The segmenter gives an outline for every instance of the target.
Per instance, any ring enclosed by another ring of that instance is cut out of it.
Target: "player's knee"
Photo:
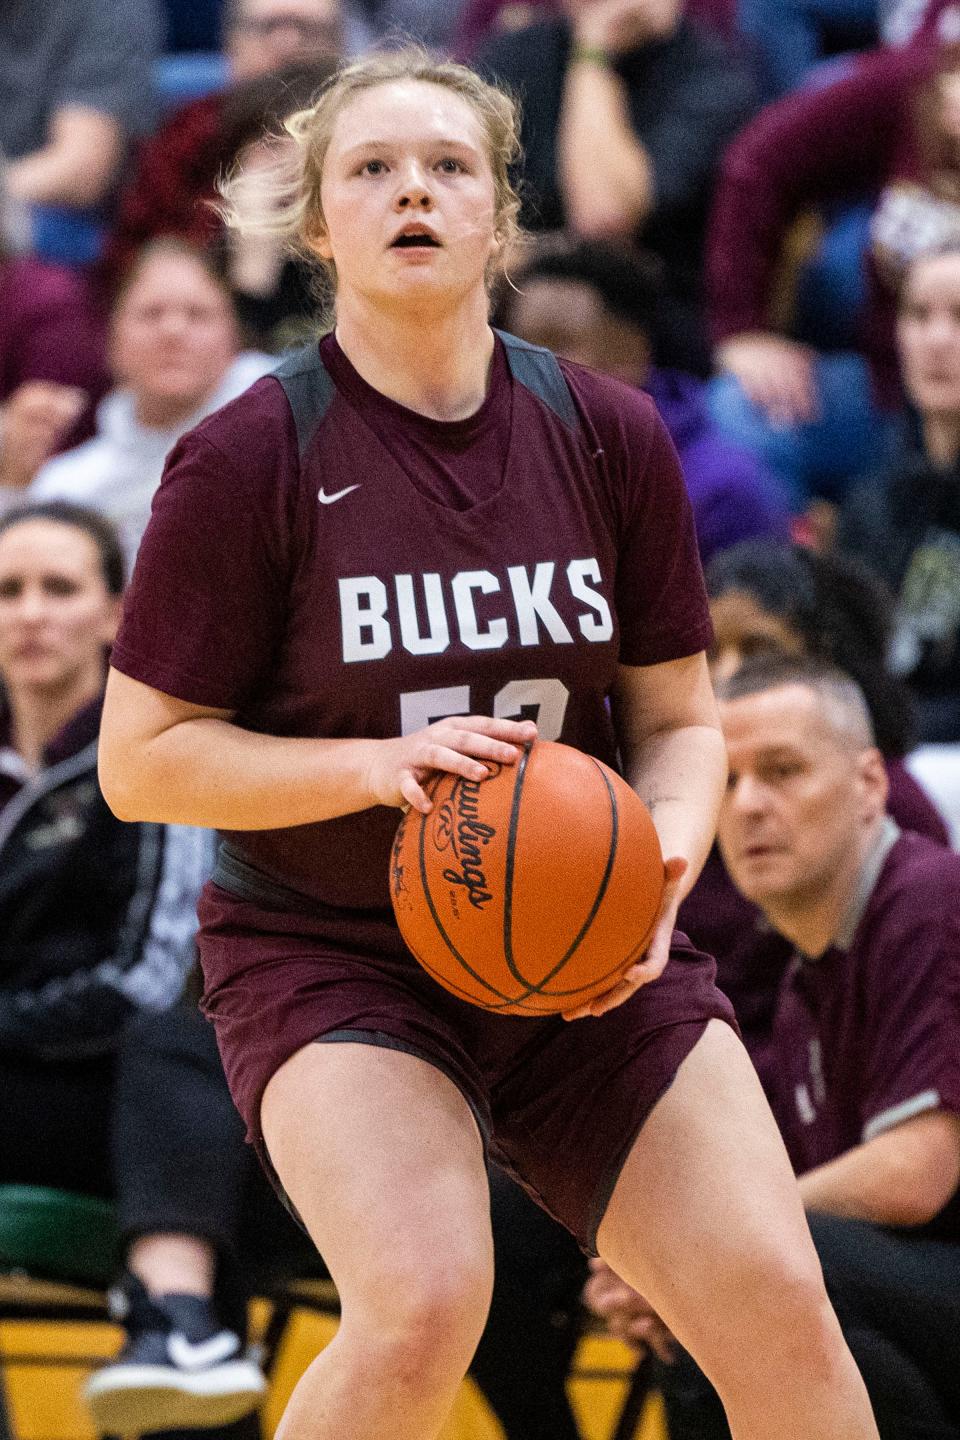
[[[818,1261],[812,1247],[804,1246],[800,1251],[784,1246],[780,1251],[755,1254],[748,1262],[736,1288],[735,1306],[748,1333],[740,1336],[731,1353],[734,1370],[742,1368],[742,1344],[762,1341],[768,1361],[776,1364],[776,1356],[784,1368],[802,1365],[806,1373],[826,1373],[833,1369],[843,1349],[839,1328],[827,1295]]]
[[[468,1256],[440,1262],[439,1257],[381,1278],[376,1304],[363,1306],[362,1321],[367,1333],[365,1343],[377,1349],[380,1365],[393,1371],[398,1382],[405,1377],[422,1384],[434,1373],[440,1383],[453,1371],[458,1376],[466,1370],[486,1323],[492,1287],[492,1266],[487,1258]]]

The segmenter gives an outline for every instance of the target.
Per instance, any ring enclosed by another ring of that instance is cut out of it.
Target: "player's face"
[[[90,536],[70,525],[45,519],[30,519],[0,533],[0,678],[12,695],[28,693],[54,698],[79,686],[92,692],[99,686],[104,670],[104,647],[112,641],[118,617],[118,600],[107,591],[97,546]]]
[[[948,254],[915,262],[909,273],[901,303],[898,322],[898,342],[906,392],[922,415],[960,416],[960,254]]]
[[[857,857],[865,824],[883,810],[883,766],[874,750],[857,751],[831,728],[816,694],[804,685],[792,684],[720,704],[721,718],[728,749],[729,779],[717,829],[721,852],[735,885],[746,897],[774,914],[785,906],[793,910],[818,901],[849,871],[851,857]]]
[[[339,56],[343,40],[340,0],[240,0],[226,37],[226,49],[234,79],[247,79],[274,71],[292,63],[308,61],[323,56]]]
[[[806,649],[803,639],[784,619],[766,610],[746,591],[731,589],[711,601],[710,609],[714,632],[714,642],[709,653],[711,673],[715,681],[729,678],[746,660],[773,654],[802,655]]]
[[[543,345],[567,359],[584,364],[636,386],[642,385],[649,371],[649,344],[641,328],[621,320],[607,309],[598,293],[584,281],[535,276],[518,282],[519,295],[513,297],[511,305],[511,325],[517,334],[531,343]]]
[[[238,348],[237,330],[227,298],[197,261],[188,255],[160,253],[146,262],[121,300],[113,319],[112,358],[116,379],[134,392],[143,419],[163,423],[167,411],[190,413],[219,385]]]
[[[326,230],[316,238],[317,252],[336,266],[338,305],[355,298],[377,307],[403,306],[413,323],[427,319],[432,306],[446,307],[485,289],[486,270],[496,250],[494,181],[483,126],[467,101],[438,85],[417,81],[390,82],[357,95],[337,117],[325,160],[321,192]]]

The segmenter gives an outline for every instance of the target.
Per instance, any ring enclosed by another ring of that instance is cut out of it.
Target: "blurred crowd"
[[[649,392],[666,423],[686,476],[716,628],[713,663],[734,770],[716,848],[680,919],[695,942],[715,957],[798,1174],[833,1300],[872,1394],[883,1440],[960,1437],[960,934],[960,311],[960,5],[938,0],[107,0],[7,0],[0,18],[0,1070],[4,1083],[0,1179],[106,1196],[116,1203],[125,1245],[113,1299],[128,1345],[88,1386],[88,1403],[105,1434],[253,1426],[265,1379],[245,1345],[245,1303],[266,1263],[298,1273],[310,1263],[304,1241],[251,1162],[193,991],[194,902],[210,865],[210,838],[179,827],[120,825],[98,794],[94,767],[106,652],[167,454],[178,437],[320,332],[316,278],[307,258],[227,227],[217,208],[217,179],[239,170],[251,196],[286,144],[283,126],[349,55],[413,39],[467,61],[511,90],[522,106],[522,239],[491,302],[496,325]],[[713,1391],[645,1303],[578,1248],[502,1174],[491,1186],[499,1270],[491,1320],[473,1370],[511,1440],[577,1440],[563,1381],[588,1310],[634,1344],[666,1398],[673,1440],[728,1434]],[[771,879],[770,846],[790,855],[791,885]],[[171,1335],[207,1361],[178,1364]],[[837,865],[859,857],[837,899]]]

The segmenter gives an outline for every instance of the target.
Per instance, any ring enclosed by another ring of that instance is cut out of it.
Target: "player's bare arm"
[[[657,979],[666,965],[678,906],[697,878],[712,843],[726,776],[726,755],[704,654],[647,667],[620,666],[613,702],[625,776],[648,807],[657,830],[665,860],[665,885],[660,915],[645,957],[606,995],[567,1014],[569,1020],[598,1015],[624,1002],[642,985]]]
[[[376,804],[431,808],[421,783],[434,771],[445,771],[480,780],[488,773],[484,761],[512,764],[537,734],[534,724],[482,717],[455,717],[397,739],[308,739],[265,736],[232,724],[232,712],[183,702],[117,671],[110,671],[98,762],[104,796],[119,818],[237,830],[255,830],[306,824],[360,811]]]

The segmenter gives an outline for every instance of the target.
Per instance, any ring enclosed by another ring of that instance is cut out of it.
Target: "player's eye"
[[[383,160],[373,159],[365,162],[361,168],[361,173],[377,176],[386,173],[386,167]]]
[[[7,601],[17,599],[22,592],[22,582],[17,579],[12,578],[8,578],[0,581],[0,600]]]
[[[458,160],[453,157],[445,157],[438,162],[437,168],[445,174],[465,173],[465,166]]]

